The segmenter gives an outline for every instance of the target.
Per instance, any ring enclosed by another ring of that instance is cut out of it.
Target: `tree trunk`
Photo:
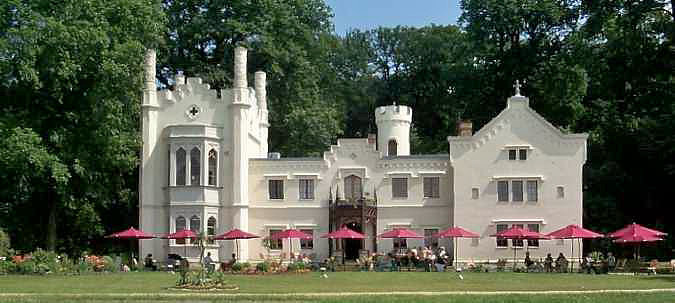
[[[56,251],[57,226],[57,221],[56,217],[57,209],[57,204],[55,200],[54,196],[52,192],[52,188],[48,188],[46,196],[47,196],[47,202],[48,218],[46,236],[46,250],[51,251]]]

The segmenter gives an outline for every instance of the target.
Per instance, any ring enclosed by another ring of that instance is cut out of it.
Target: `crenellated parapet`
[[[405,123],[412,123],[412,108],[404,105],[390,105],[388,106],[382,106],[377,108],[375,113],[376,123],[391,122],[397,121]]]

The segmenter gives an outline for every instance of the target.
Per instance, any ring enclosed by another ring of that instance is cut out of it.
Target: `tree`
[[[331,39],[330,9],[320,0],[268,1],[210,1],[200,0],[182,1],[164,0],[163,5],[169,20],[166,34],[166,47],[159,54],[158,79],[166,86],[171,85],[173,76],[177,71],[183,71],[189,75],[201,77],[214,88],[230,87],[233,71],[233,48],[239,45],[248,46],[250,55],[249,71],[263,70],[267,72],[268,86],[268,100],[270,111],[270,150],[293,156],[323,152],[341,133],[341,116],[337,115],[336,103],[323,93],[322,80],[327,67],[327,48]],[[325,122],[322,127],[314,128],[314,136],[304,136],[307,125],[295,118],[302,115],[311,115],[312,119]]]
[[[0,78],[0,96],[4,101],[5,110],[0,115],[1,147],[0,173],[10,186],[0,191],[0,225],[8,230],[16,249],[29,250],[38,246],[75,252],[96,236],[103,235],[104,229],[136,222],[135,216],[121,221],[117,218],[105,219],[102,214],[115,214],[120,209],[134,209],[136,202],[135,168],[137,163],[139,107],[143,76],[143,59],[146,48],[158,46],[164,19],[158,2],[139,0],[128,0],[109,2],[73,0],[54,2],[9,0],[0,3]],[[102,220],[117,223],[104,226]]]

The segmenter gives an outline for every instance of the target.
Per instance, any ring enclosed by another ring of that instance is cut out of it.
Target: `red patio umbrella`
[[[377,237],[384,238],[400,239],[413,238],[424,238],[424,237],[408,229],[402,228],[396,228],[392,230],[381,234]]]
[[[259,236],[254,234],[243,231],[239,229],[233,229],[231,230],[226,232],[213,238],[215,240],[233,240],[235,241],[236,249],[236,257],[239,258],[239,253],[238,240],[241,239],[245,239],[260,238]]]
[[[451,227],[451,228],[444,230],[433,236],[439,238],[453,238],[453,245],[455,249],[455,253],[454,258],[456,261],[458,258],[458,251],[457,238],[479,238],[480,236],[479,234],[466,230],[460,227]]]
[[[610,237],[615,238],[614,242],[619,243],[632,243],[636,245],[637,253],[636,251],[635,257],[639,260],[640,250],[640,244],[646,242],[652,242],[659,241],[663,240],[663,236],[668,235],[662,232],[644,227],[638,224],[633,223],[622,229],[610,234]]]
[[[269,237],[272,239],[289,239],[289,254],[292,254],[292,239],[312,239],[312,236],[301,231],[296,229],[287,229],[275,234],[274,234]]]
[[[190,230],[183,229],[173,233],[160,237],[163,239],[196,239],[197,235],[194,231]],[[184,245],[184,252],[186,258],[187,256],[187,245]]]
[[[497,237],[514,240],[514,239],[518,240],[535,239],[549,239],[549,237],[540,233],[527,230],[517,226],[511,228],[490,236]],[[514,245],[514,270],[516,266],[516,248]]]
[[[546,235],[549,237],[557,239],[577,239],[579,248],[579,259],[580,261],[582,256],[581,253],[580,244],[578,239],[582,239],[597,238],[603,237],[603,235],[581,227],[575,224],[572,224],[555,231]],[[573,255],[574,240],[571,244],[572,252],[572,257]],[[571,270],[573,272],[574,264],[572,261]]]
[[[133,260],[133,240],[148,239],[156,238],[156,236],[146,233],[140,230],[137,230],[132,227],[128,229],[123,231],[118,232],[105,236],[105,238],[124,239],[130,240],[130,264]]]
[[[364,239],[365,235],[362,234],[352,230],[346,227],[342,227],[336,231],[321,236],[322,238],[335,239],[342,239],[343,242],[342,245],[343,248],[342,251],[343,256],[342,259],[344,265],[345,255],[345,248],[344,239]]]
[[[621,229],[609,234],[609,237],[614,238],[620,238],[626,235],[630,235],[637,234],[641,236],[653,236],[660,237],[665,236],[668,234],[663,232],[645,227],[636,223],[632,223]]]

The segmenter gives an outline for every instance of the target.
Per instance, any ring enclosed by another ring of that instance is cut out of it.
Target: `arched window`
[[[190,218],[190,230],[198,234],[199,234],[200,230],[200,218],[197,216],[195,215]]]
[[[190,169],[191,176],[190,181],[190,185],[200,185],[201,178],[200,177],[200,150],[196,147],[195,147],[191,150],[190,155],[190,164],[191,162]]]
[[[214,217],[210,217],[207,222],[207,235],[209,236],[209,240],[208,242],[209,244],[213,244],[214,242],[215,241],[211,239],[216,235],[216,220]]]
[[[208,158],[208,185],[212,186],[216,186],[217,184],[217,152],[214,148],[209,151]]]
[[[176,152],[175,161],[176,161],[175,165],[176,169],[176,180],[175,184],[178,185],[186,185],[186,152],[183,148],[179,148]]]
[[[186,219],[182,216],[180,216],[176,218],[176,222],[175,229],[176,232],[182,230],[186,229]],[[185,244],[185,239],[176,239],[176,244]]]
[[[388,156],[397,156],[397,144],[396,140],[392,139],[388,141]]]
[[[349,175],[351,176],[346,177],[344,183],[344,188],[345,198],[348,200],[356,200],[362,198],[362,186],[360,177],[353,175]]]

